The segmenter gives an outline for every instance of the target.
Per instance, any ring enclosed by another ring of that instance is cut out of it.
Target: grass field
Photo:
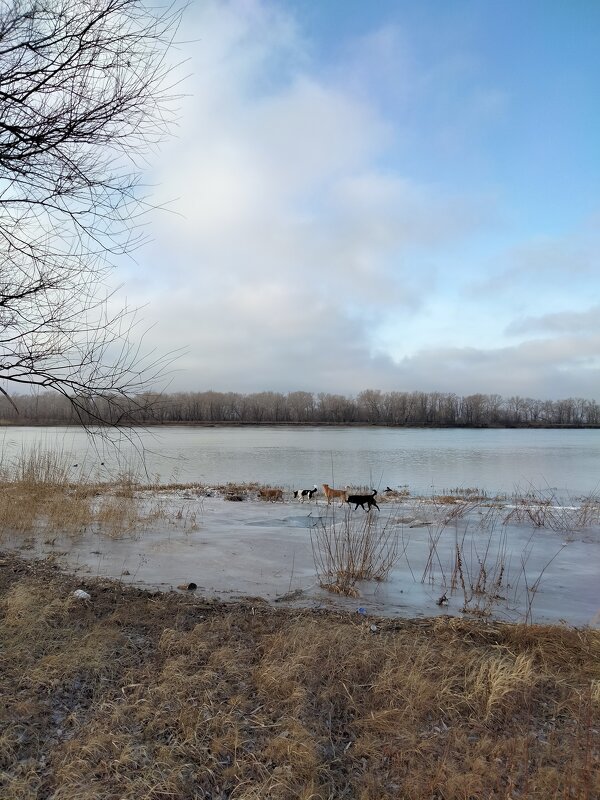
[[[587,629],[477,622],[448,617],[431,620],[386,620],[352,614],[274,608],[257,599],[240,604],[213,603],[182,594],[148,593],[114,583],[76,580],[47,562],[26,562],[13,555],[0,555],[0,797],[4,800],[190,800],[326,798],[461,800],[522,798],[591,800],[600,797],[600,632]],[[75,588],[86,588],[92,599],[80,601],[71,595]]]

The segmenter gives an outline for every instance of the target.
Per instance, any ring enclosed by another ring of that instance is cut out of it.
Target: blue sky
[[[596,2],[440,2],[229,0],[192,3],[185,16],[181,54],[188,59],[179,126],[148,171],[157,203],[168,203],[172,213],[156,213],[152,223],[153,242],[122,275],[129,301],[145,304],[144,317],[153,325],[147,341],[160,352],[184,347],[172,377],[171,390],[326,391],[350,394],[365,388],[517,394],[545,398],[580,396],[600,398],[600,4]]]

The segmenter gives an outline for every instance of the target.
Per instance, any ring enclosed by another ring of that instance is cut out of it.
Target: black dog
[[[376,490],[373,490],[371,494],[365,495],[348,495],[347,500],[348,504],[355,504],[355,509],[356,511],[359,505],[367,512],[374,506],[379,510],[379,506],[375,500]],[[365,510],[365,503],[367,507]]]

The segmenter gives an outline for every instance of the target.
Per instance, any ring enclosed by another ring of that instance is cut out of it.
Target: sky
[[[321,391],[352,395],[364,389],[502,394],[551,399],[573,396],[600,399],[600,4],[594,0],[419,0],[220,0],[194,0],[185,13],[177,56],[185,60],[178,124],[144,175],[161,210],[152,215],[150,244],[118,272],[129,304],[143,306],[142,319],[149,329],[144,346],[160,354],[175,352],[167,391]]]

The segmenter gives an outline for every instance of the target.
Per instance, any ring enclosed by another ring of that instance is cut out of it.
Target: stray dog
[[[317,493],[318,489],[316,483],[313,489],[300,489],[294,490],[293,494],[294,498],[299,499],[303,502],[306,498],[310,501],[315,493]]]
[[[347,500],[347,491],[343,489],[337,489],[331,488],[328,484],[324,483],[323,488],[327,500],[328,506],[332,499],[339,498],[340,500],[340,505]]]
[[[276,488],[263,488],[259,490],[259,497],[263,500],[270,501],[274,502],[279,500],[283,500],[283,493],[282,489]]]
[[[379,510],[380,510],[375,498],[377,491],[373,490],[371,494],[361,495],[347,495],[347,502],[350,504],[355,504],[355,509],[356,511],[359,505],[368,513],[373,505]],[[367,507],[365,510],[365,503]]]

